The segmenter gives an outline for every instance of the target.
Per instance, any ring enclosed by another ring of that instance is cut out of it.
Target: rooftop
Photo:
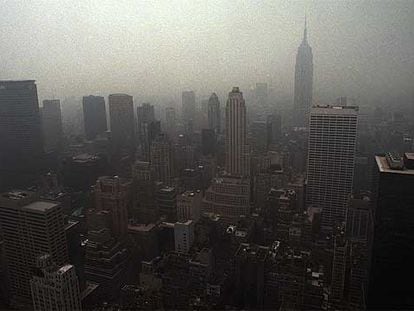
[[[357,114],[359,107],[357,106],[346,106],[326,105],[316,105],[311,107],[311,113],[324,114],[345,114],[349,115],[350,114]]]
[[[128,226],[128,230],[131,232],[148,232],[155,228],[157,226],[154,224],[150,223],[148,224],[129,224]]]
[[[69,264],[67,264],[63,266],[58,269],[57,273],[59,274],[63,274],[70,270],[73,266]]]
[[[379,155],[374,157],[378,168],[381,173],[389,173],[407,175],[414,175],[414,169],[405,167],[403,166],[399,169],[392,168],[386,156],[382,155]],[[408,153],[408,157],[413,157],[413,153]]]
[[[24,205],[24,209],[34,211],[41,212],[45,212],[59,205],[59,203],[47,201],[36,201],[34,202],[29,204],[25,206]]]
[[[1,196],[5,199],[18,201],[26,198],[33,194],[32,192],[16,190],[13,190],[2,194]]]

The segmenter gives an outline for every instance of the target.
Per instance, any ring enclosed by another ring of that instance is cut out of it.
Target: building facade
[[[246,216],[250,214],[250,183],[248,179],[240,178],[233,178],[225,177],[223,178],[215,178],[210,186],[206,191],[202,206],[202,212],[218,214],[223,217],[232,218],[237,218],[242,215]]]
[[[249,153],[246,137],[246,112],[245,99],[244,101],[243,96],[238,87],[234,87],[229,94],[226,107],[226,171],[230,174],[236,176],[249,176]]]
[[[309,44],[307,38],[307,32],[306,21],[305,26],[303,39],[298,49],[296,57],[294,89],[294,125],[300,127],[308,127],[308,121],[309,111],[312,105],[313,83],[313,58],[312,49]]]
[[[313,206],[317,208],[322,208],[322,225],[326,227],[332,227],[337,223],[345,222],[346,209],[348,198],[352,191],[356,147],[357,129],[358,108],[351,106],[344,107],[334,106],[316,106],[311,109],[310,120],[310,127],[308,147],[307,182],[308,180],[306,202],[308,206]]]
[[[107,119],[106,114],[105,101],[104,97],[91,95],[89,96],[84,96],[82,101],[83,107],[84,128],[85,132],[85,136],[88,140],[92,140],[96,138],[96,136],[101,135],[107,130]]]
[[[414,153],[407,153],[402,156],[390,154],[375,156],[373,183],[372,191],[375,215],[374,236],[369,285],[368,308],[377,309],[411,309],[414,305],[414,290],[412,283],[414,276],[414,268],[412,264],[414,260],[413,244],[414,234],[414,191]]]
[[[34,80],[28,80],[26,81],[0,81],[0,184],[0,188],[4,190],[11,187],[18,186],[23,183],[36,178],[39,172],[43,155],[43,141],[41,123],[38,101],[37,88]]]
[[[33,302],[33,307],[35,311],[45,311],[62,310],[66,311],[77,310],[77,311],[82,310],[80,296],[80,291],[77,277],[74,266],[68,264],[60,266],[55,265],[50,255],[46,254],[37,258],[35,274],[34,275],[30,282]]]
[[[61,148],[63,136],[62,119],[61,113],[60,100],[43,100],[43,106],[41,115],[42,117],[42,123],[44,142],[44,150],[47,152],[57,151]]]
[[[105,176],[99,178],[94,188],[95,200],[95,206],[98,211],[104,210],[110,212],[111,224],[111,230],[114,237],[121,239],[126,236],[128,228],[128,210],[131,204],[131,181],[117,176],[111,177]]]
[[[186,191],[182,193],[177,196],[177,217],[178,221],[183,221],[192,220],[197,221],[200,217],[202,197],[202,194],[200,190],[195,191]]]
[[[129,95],[125,94],[110,94],[109,97],[109,109],[110,115],[111,137],[116,152],[122,149],[132,151],[135,149],[135,131],[134,120],[133,101],[133,97]]]
[[[192,132],[194,128],[194,124],[196,117],[196,108],[195,93],[192,91],[184,91],[182,94],[182,120],[185,132],[188,133],[192,133]]]
[[[5,252],[10,280],[11,290],[15,300],[24,303],[31,302],[30,281],[32,277],[32,268],[36,266],[36,261],[37,257],[46,253],[50,255],[54,262],[59,265],[67,264],[68,260],[68,256],[65,232],[65,226],[60,203],[49,201],[38,200],[35,193],[24,191],[11,191],[0,195],[0,223],[5,244]]]
[[[221,119],[220,102],[216,93],[212,93],[208,101],[208,128],[215,131],[216,135],[217,134],[221,132]]]
[[[151,149],[151,157],[150,155],[151,168],[153,171],[154,181],[160,181],[164,183],[169,184],[171,180],[173,170],[172,151],[172,147],[170,142],[168,138],[165,134],[161,134],[152,142]]]

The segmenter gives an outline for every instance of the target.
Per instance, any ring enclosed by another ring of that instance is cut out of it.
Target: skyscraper
[[[194,222],[191,220],[189,220],[185,222],[176,222],[174,225],[174,231],[175,251],[177,252],[184,253],[188,253],[193,243],[194,239]]]
[[[400,310],[408,310],[414,308],[414,289],[412,282],[414,275],[414,253],[413,249],[414,231],[414,153],[405,153],[403,157],[388,153],[388,154],[375,157],[375,172],[373,178],[373,199],[375,214],[374,236],[369,286],[368,305],[369,309]]]
[[[208,128],[215,131],[216,134],[220,133],[221,127],[221,120],[220,113],[221,115],[220,107],[220,103],[216,93],[212,93],[208,101]]]
[[[226,106],[226,169],[229,174],[236,176],[249,176],[249,160],[248,147],[246,139],[246,108],[242,93],[237,86],[233,88],[229,95]]]
[[[36,261],[37,257],[46,253],[51,255],[51,257],[56,264],[61,265],[68,262],[68,257],[64,226],[64,221],[60,203],[56,202],[38,200],[35,193],[24,191],[14,191],[0,194],[0,223],[5,243],[5,252],[10,280],[11,290],[17,301],[26,303],[31,302],[30,281],[32,277],[32,268],[36,266]]]
[[[143,103],[142,106],[138,106],[137,109],[137,130],[138,138],[140,145],[145,144],[145,139],[146,137],[148,124],[149,124],[155,121],[154,106],[148,103]]]
[[[107,129],[107,123],[105,103],[104,97],[98,96],[83,96],[83,111],[84,123],[85,135],[88,140],[92,140],[96,138],[96,136],[104,133]]]
[[[128,212],[131,202],[131,181],[117,176],[112,177],[104,176],[98,179],[94,189],[96,208],[97,211],[108,211],[110,214],[110,228],[112,232],[112,235],[120,240],[126,236],[128,227]]]
[[[255,94],[255,98],[256,106],[257,108],[266,109],[268,105],[268,87],[267,83],[256,83]]]
[[[44,150],[47,152],[54,151],[58,151],[61,147],[63,135],[62,122],[60,100],[43,100],[43,106],[41,115],[42,117],[42,123],[44,142]]]
[[[170,142],[168,138],[165,134],[161,134],[152,142],[151,149],[151,169],[153,170],[154,176],[155,181],[161,181],[169,185],[172,174],[172,147]]]
[[[298,49],[296,58],[294,92],[294,122],[295,126],[304,127],[308,125],[308,117],[310,108],[312,105],[313,81],[313,58],[312,49],[308,43],[307,38],[307,30],[306,19],[305,24],[303,40]]]
[[[125,149],[131,151],[135,150],[135,133],[134,120],[133,101],[133,97],[129,95],[125,94],[110,94],[109,97],[109,108],[110,114],[111,134],[111,138],[116,151],[120,151],[121,149]]]
[[[166,124],[165,129],[163,129],[168,135],[171,140],[174,141],[176,140],[177,131],[176,116],[176,112],[174,107],[167,107],[165,110]]]
[[[23,182],[29,182],[38,175],[41,163],[41,159],[43,154],[43,144],[42,133],[38,102],[37,89],[35,81],[31,80],[25,81],[0,81],[0,189],[18,185]]]
[[[330,227],[334,226],[336,222],[343,222],[345,219],[346,209],[348,198],[352,191],[356,144],[358,107],[348,106],[344,107],[338,106],[316,106],[311,109],[310,118],[310,127],[308,149],[308,162],[307,177],[308,181],[307,192],[307,206],[311,205],[322,209],[322,225]]]
[[[191,133],[193,130],[194,123],[196,115],[196,110],[195,93],[192,91],[186,91],[182,92],[182,119],[184,128],[187,133]]]
[[[33,302],[34,311],[71,310],[81,310],[80,293],[78,279],[73,265],[66,264],[61,266],[55,265],[50,255],[46,254],[40,256],[37,258],[35,274],[30,282]]]
[[[206,191],[205,196],[202,202],[202,212],[218,214],[223,217],[226,218],[236,219],[242,215],[246,216],[250,215],[250,181],[246,178],[233,178],[226,177],[222,178],[214,178],[211,183],[210,187]]]

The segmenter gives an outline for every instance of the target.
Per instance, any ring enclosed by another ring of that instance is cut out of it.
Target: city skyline
[[[272,1],[228,3],[214,0],[207,2],[181,1],[137,3],[131,0],[94,0],[70,5],[68,0],[28,2],[14,1],[5,10],[7,37],[0,32],[0,40],[20,32],[19,23],[34,27],[16,39],[13,54],[3,64],[7,70],[0,72],[0,309],[52,311],[57,309],[92,310],[361,310],[413,309],[414,212],[414,98],[410,101],[414,44],[409,16],[414,15],[414,2],[310,2]],[[35,75],[37,80],[19,80],[19,71]],[[56,53],[64,40],[66,53]],[[301,34],[295,35],[300,14]],[[45,56],[50,67],[39,66]],[[26,34],[36,34],[23,44]],[[13,71],[12,80],[2,79]],[[11,43],[3,49],[8,54]]]
[[[376,100],[383,100],[401,97],[407,100],[412,98],[410,87],[413,82],[412,69],[414,65],[410,53],[414,44],[410,34],[414,13],[414,5],[410,2],[392,2],[367,3],[337,2],[335,12],[329,3],[319,2],[312,3],[264,2],[260,4],[247,3],[237,6],[237,10],[224,4],[212,3],[209,11],[207,5],[177,2],[179,9],[175,18],[167,16],[168,6],[162,6],[156,3],[138,7],[131,1],[123,1],[115,5],[109,1],[101,5],[94,1],[80,5],[83,14],[65,0],[61,0],[43,10],[44,3],[40,2],[32,5],[10,4],[5,8],[4,23],[18,26],[0,37],[7,41],[12,34],[24,38],[30,34],[40,44],[34,47],[31,40],[17,41],[19,53],[11,54],[11,49],[6,47],[0,79],[19,79],[34,78],[38,81],[41,100],[57,96],[61,99],[82,94],[106,95],[110,93],[124,92],[140,97],[144,101],[154,96],[161,100],[167,98],[178,100],[181,90],[192,89],[203,96],[213,91],[223,95],[234,83],[246,91],[258,81],[266,82],[286,100],[293,91],[294,52],[300,42],[306,12],[310,37],[316,57],[314,72],[315,82],[314,99],[325,103],[335,96],[347,95],[353,98]],[[48,28],[48,32],[40,31],[33,33],[32,14],[39,14],[33,20]],[[61,70],[65,74],[54,74],[53,88],[48,88],[48,75]],[[111,10],[128,13],[124,20],[110,15]],[[230,49],[237,37],[241,40],[243,48]],[[66,9],[65,15],[56,24],[54,20],[60,16],[59,5]],[[68,54],[49,54],[64,46]],[[115,26],[103,32],[96,25]],[[81,34],[81,27],[90,25],[88,32]],[[54,48],[48,53],[42,47],[48,44]],[[264,20],[259,24],[252,25],[253,20]],[[22,54],[27,55],[18,61],[13,61]],[[94,18],[89,23],[85,14]],[[150,14],[143,20],[143,13]],[[77,26],[74,21],[82,23]]]

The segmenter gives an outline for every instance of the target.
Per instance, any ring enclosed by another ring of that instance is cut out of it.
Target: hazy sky
[[[289,1],[190,0],[186,1],[92,0],[0,0],[0,79],[37,79],[40,98],[75,96],[124,92],[144,97],[158,95],[176,97],[184,89],[194,89],[200,97],[213,91],[226,92],[235,84],[246,90],[257,82],[268,82],[281,97],[290,95],[293,91],[294,62],[297,48],[302,38],[305,12],[308,17],[308,33],[314,56],[314,99],[323,101],[345,95],[359,99],[374,94],[381,96],[408,96],[414,89],[414,1]]]

